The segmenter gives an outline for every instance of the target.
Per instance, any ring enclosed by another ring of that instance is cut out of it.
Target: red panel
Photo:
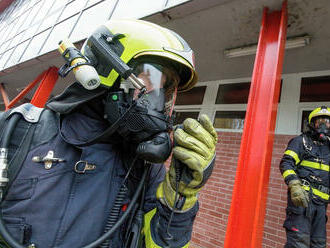
[[[45,104],[48,99],[53,88],[57,80],[58,76],[58,68],[54,67],[50,67],[50,68],[38,75],[36,79],[26,86],[24,90],[19,93],[14,99],[7,104],[5,104],[7,110],[11,108],[31,90],[40,82],[40,84],[35,93],[31,101],[32,104],[38,107],[44,107]],[[0,87],[0,90],[5,102],[5,93],[4,89]]]
[[[48,99],[50,95],[52,90],[55,85],[58,78],[58,69],[55,67],[50,67],[45,75],[42,80],[31,101],[31,103],[37,107],[44,107],[44,106]]]
[[[35,85],[39,83],[41,79],[45,76],[48,70],[42,73],[33,81],[12,100],[11,100],[6,109],[10,109],[11,108],[21,99],[33,88],[35,87]]]
[[[284,50],[286,35],[287,13],[287,2],[283,1],[282,10],[269,13],[267,8],[264,9],[257,51],[251,85],[246,115],[242,138],[235,183],[233,193],[231,207],[228,222],[225,243],[225,248],[259,248],[262,244],[262,239],[269,178],[275,127],[282,69]]]
[[[5,110],[8,110],[9,100],[8,96],[3,83],[1,83],[0,86],[0,90],[3,100],[5,106]]]

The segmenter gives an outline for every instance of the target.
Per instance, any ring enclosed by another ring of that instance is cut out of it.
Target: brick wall
[[[219,132],[219,142],[217,146],[217,156],[215,168],[211,177],[201,192],[199,197],[200,203],[200,210],[196,218],[194,226],[191,248],[218,248],[223,247],[224,243],[227,221],[229,213],[236,169],[240,146],[241,133],[237,133]],[[282,226],[285,217],[286,199],[287,188],[278,169],[278,165],[288,142],[294,136],[282,135],[276,135],[274,140],[273,153],[270,177],[264,229],[262,248],[283,248],[285,241],[285,232]],[[327,229],[328,231],[328,239],[330,243],[330,225],[328,221]],[[330,213],[330,208],[328,208],[328,216]]]

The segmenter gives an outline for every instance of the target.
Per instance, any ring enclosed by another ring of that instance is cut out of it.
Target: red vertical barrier
[[[225,243],[224,248],[256,248],[261,247],[262,243],[265,211],[272,153],[274,135],[282,69],[285,42],[286,36],[287,14],[287,3],[285,0],[282,5],[282,10],[269,13],[267,8],[264,9],[256,57],[254,67],[241,144],[236,176],[227,228]]]
[[[0,83],[0,90],[3,100],[4,106],[5,104],[5,108],[6,112],[8,110],[9,100],[8,96],[3,83]]]
[[[45,71],[39,75],[38,75],[36,79],[27,85],[14,99],[10,101],[6,107],[6,111],[7,110],[11,108],[15,105],[31,90],[37,85],[42,78],[44,78],[48,71],[49,70]]]
[[[31,101],[32,104],[38,107],[44,107],[45,104],[49,97],[54,86],[55,85],[58,78],[58,68],[54,67],[50,67],[50,68],[46,70],[39,75],[38,75],[36,79],[27,85],[24,90],[21,91],[14,99],[9,102],[8,101],[8,97],[6,92],[3,86],[1,84],[0,87],[0,92],[3,98],[5,104],[6,110],[10,109],[11,108],[15,105],[30,91],[40,82],[39,86],[36,90],[34,95]]]
[[[58,78],[58,69],[55,67],[50,67],[43,78],[42,79],[39,86],[30,102],[37,107],[44,107],[44,106],[48,99],[52,90],[55,85]]]

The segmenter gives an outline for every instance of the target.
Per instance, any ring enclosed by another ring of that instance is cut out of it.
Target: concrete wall
[[[193,234],[191,248],[219,248],[224,246],[225,234],[230,207],[233,187],[239,153],[241,137],[241,133],[233,132],[219,132],[219,142],[217,146],[217,156],[215,168],[211,177],[199,196],[200,204],[200,210],[194,224]],[[278,165],[289,140],[295,136],[285,135],[276,135],[274,141],[273,154],[270,177],[263,237],[263,248],[283,248],[284,244],[286,240],[284,228],[282,227],[285,217],[285,213],[287,194],[287,188],[279,171]],[[327,229],[328,233],[328,240],[330,240],[330,225],[328,221]],[[328,216],[330,213],[330,209],[328,209]]]

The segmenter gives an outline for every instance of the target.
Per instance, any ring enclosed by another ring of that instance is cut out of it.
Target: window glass
[[[174,125],[181,124],[182,124],[185,119],[187,118],[191,118],[198,119],[199,113],[198,111],[192,111],[190,112],[175,112]]]
[[[17,29],[19,28],[19,24],[21,21],[22,16],[17,18],[16,18],[14,22],[13,22],[11,26],[12,26],[12,28],[8,36],[7,35],[7,39],[10,39],[14,37],[17,33]]]
[[[29,29],[32,21],[35,20],[36,16],[37,15],[39,11],[41,6],[40,2],[37,2],[39,3],[35,3],[37,4],[31,8],[28,12],[28,16],[24,23],[22,25],[22,30],[27,29]]]
[[[35,6],[41,2],[42,1],[44,0],[30,0],[29,8],[30,7],[31,7]]]
[[[85,7],[89,7],[89,6],[105,1],[103,0],[88,0],[87,6]]]
[[[3,55],[0,60],[0,70],[4,69],[4,67],[10,55],[12,54],[13,50],[14,49],[9,49],[11,50],[7,50]]]
[[[28,44],[28,41],[26,41],[17,46],[12,54],[9,59],[6,65],[7,68],[16,64],[19,62],[19,58],[20,58],[22,53],[23,53],[25,49]]]
[[[196,105],[201,104],[203,103],[204,95],[206,90],[206,86],[202,86],[200,87],[195,87],[188,91],[184,92],[180,92],[177,96],[175,105]]]
[[[25,30],[22,40],[25,40],[30,38],[34,36],[35,35],[39,25],[37,22],[36,24],[33,24],[35,25],[29,27],[29,28]]]
[[[165,3],[165,0],[152,1],[148,0],[138,0],[140,1],[132,0],[120,0],[111,18],[121,18],[125,15],[125,18],[133,18],[137,19],[154,13],[157,12],[162,11]]]
[[[219,85],[216,101],[216,104],[242,104],[247,103],[248,99],[249,92],[250,86],[250,82],[245,82],[241,83],[223,84]]]
[[[17,8],[16,13],[17,11],[17,16],[19,16],[23,14],[24,12],[25,10],[26,12],[27,4],[24,3],[27,1],[22,1],[20,7]]]
[[[22,32],[18,34],[11,40],[10,45],[8,48],[14,47],[15,46],[20,43],[23,36],[24,32]]]
[[[246,104],[248,101],[250,87],[251,83],[249,82],[244,82],[240,83],[222,84],[219,85],[216,101],[216,104]],[[281,79],[280,86],[280,91],[279,98],[278,102],[280,102],[281,95],[282,81]]]
[[[61,21],[76,14],[81,11],[84,6],[85,6],[86,0],[76,0],[69,3],[65,8],[61,16],[60,17],[59,21]]]
[[[247,113],[244,111],[217,111],[216,114],[214,121],[214,124],[215,128],[231,129],[242,130],[244,126],[245,113]]]
[[[56,22],[58,17],[61,12],[59,8],[58,11],[54,12],[46,17],[42,22],[38,30],[38,33],[53,26]]]
[[[12,37],[15,30],[15,27],[17,20],[16,18],[8,27],[7,32],[6,32],[4,37],[2,38],[5,40],[11,39],[9,38]]]
[[[302,78],[301,82],[300,97],[300,102],[315,102],[330,101],[330,76],[322,76],[320,77],[310,77]]]
[[[33,24],[37,23],[43,20],[46,15],[47,15],[49,10],[52,6],[53,2],[53,0],[44,0],[39,3],[42,5],[38,6],[34,6],[34,8],[38,8],[41,7],[41,8],[36,14],[32,21],[32,25]]]
[[[2,43],[0,47],[0,54],[4,53],[7,49],[10,43],[10,41],[9,41]]]
[[[7,26],[3,27],[3,28],[0,32],[1,38],[0,43],[2,43],[6,41],[8,39],[5,39],[8,32],[8,28],[10,27]]]
[[[58,12],[58,11],[63,9],[64,5],[66,5],[67,1],[68,0],[53,0],[53,4],[50,9],[49,14],[53,14],[54,12]]]
[[[29,12],[24,12],[26,13],[22,14],[17,25],[17,27],[16,32],[18,33],[23,30],[23,26],[26,21],[28,17]]]
[[[43,43],[50,31],[50,29],[47,30],[41,33],[34,37],[33,38],[31,42],[28,46],[21,59],[20,62],[28,60],[37,56],[42,44],[44,44]]]
[[[189,1],[187,0],[168,0],[166,1],[166,5],[165,7],[167,8],[175,6],[183,3]]]
[[[4,21],[0,19],[0,33],[2,33],[6,27],[6,25],[5,21]]]
[[[50,36],[48,38],[43,48],[42,49],[41,54],[57,49],[59,41],[69,36],[70,31],[72,30],[73,26],[76,21],[78,17],[78,14],[74,15],[76,16],[70,18],[63,22],[56,25],[52,31]]]
[[[85,38],[101,24],[105,22],[109,16],[110,12],[111,12],[113,7],[114,7],[115,1],[105,1],[97,4],[88,9],[87,9],[83,12],[79,21],[75,27],[73,32],[71,36],[71,40],[73,41],[77,41],[81,40]]]
[[[302,132],[306,132],[308,129],[308,120],[309,114],[313,111],[311,110],[304,110],[302,113],[301,129],[300,131]]]

